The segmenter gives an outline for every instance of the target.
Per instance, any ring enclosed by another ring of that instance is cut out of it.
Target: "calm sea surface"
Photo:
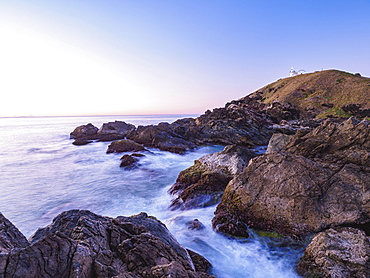
[[[174,154],[153,149],[140,160],[140,167],[130,171],[119,168],[121,154],[106,154],[108,142],[98,142],[83,146],[73,146],[68,134],[76,127],[83,124],[91,123],[98,127],[103,123],[116,120],[120,120],[137,125],[156,124],[160,122],[172,122],[179,118],[188,117],[188,115],[157,115],[151,116],[58,117],[22,118],[0,118],[0,211],[28,237],[40,227],[50,224],[53,218],[63,211],[73,209],[87,209],[98,214],[114,217],[121,215],[129,216],[143,211],[160,219],[174,235],[182,245],[203,255],[214,265],[213,274],[217,277],[234,278],[259,277],[263,278],[292,277],[299,277],[294,270],[294,264],[302,252],[285,247],[278,247],[269,240],[257,237],[245,240],[229,239],[213,232],[211,225],[211,221],[215,207],[182,211],[170,211],[168,207],[172,197],[166,192],[175,181],[179,172],[192,165],[194,160],[206,154],[222,150],[221,146],[211,146],[199,148],[184,155]],[[197,218],[207,227],[203,230],[197,231],[187,229],[187,222]]]

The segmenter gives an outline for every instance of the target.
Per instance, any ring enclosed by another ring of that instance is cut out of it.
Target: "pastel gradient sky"
[[[364,0],[263,1],[173,0],[65,0],[61,1],[31,0],[2,0],[0,4],[0,116],[109,115],[187,113],[202,114],[205,110],[223,106],[228,101],[242,97],[269,83],[288,76],[291,67],[311,72],[323,69],[338,69],[370,77],[370,0]]]

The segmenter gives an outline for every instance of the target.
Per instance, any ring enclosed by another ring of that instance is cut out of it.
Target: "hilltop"
[[[299,75],[282,79],[279,80],[259,89],[248,96],[232,102],[234,104],[249,103],[253,100],[266,107],[274,103],[279,102],[284,105],[290,106],[290,110],[297,109],[298,119],[338,117],[346,117],[354,116],[362,118],[370,116],[370,78],[363,77],[359,74],[353,74],[337,70],[327,70],[317,72]]]

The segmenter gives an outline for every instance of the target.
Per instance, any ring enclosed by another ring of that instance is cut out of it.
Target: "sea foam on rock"
[[[116,218],[103,217],[86,210],[74,210],[61,213],[56,217],[50,225],[37,231],[28,242],[21,234],[6,218],[1,215],[0,220],[1,251],[0,258],[0,277],[7,277],[135,277],[139,278],[154,277],[177,277],[202,278],[213,277],[205,272],[208,264],[196,254],[192,252],[191,255],[180,245],[161,222],[143,213],[129,217],[120,216]],[[192,257],[199,263],[195,267]]]
[[[188,209],[196,207],[203,207],[216,204],[220,199],[228,182],[232,179],[234,175],[242,172],[248,164],[251,158],[252,158],[258,155],[251,150],[241,146],[235,145],[225,146],[224,151],[206,155],[195,161],[194,165],[180,172],[175,184],[170,188],[169,192],[178,196],[172,201],[171,208],[174,209]]]

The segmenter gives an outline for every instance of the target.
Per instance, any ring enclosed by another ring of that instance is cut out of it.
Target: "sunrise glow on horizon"
[[[280,78],[288,77],[290,68],[303,69],[309,72],[325,69],[338,69],[370,76],[369,53],[370,38],[366,35],[370,25],[368,18],[370,3],[366,1],[316,1],[306,2],[282,1],[278,3],[274,1],[147,1],[65,1],[58,3],[51,1],[9,1],[0,3],[0,90],[1,94],[0,117],[21,116],[108,115],[171,114],[199,114],[209,109],[222,106],[227,102],[244,96]]]

